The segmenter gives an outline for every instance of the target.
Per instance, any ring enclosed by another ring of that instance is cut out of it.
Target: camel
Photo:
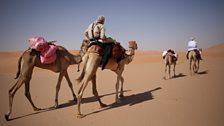
[[[171,76],[170,73],[171,75],[171,65],[173,65],[173,72],[174,76],[172,77],[175,77],[176,76],[175,71],[176,64],[177,58],[175,58],[173,54],[170,52],[168,52],[165,56],[164,60],[165,62],[165,74],[164,79],[166,79],[167,68],[168,66],[168,76],[170,80]]]
[[[71,90],[73,96],[73,100],[77,100],[76,96],[73,89],[73,86],[70,80],[67,70],[70,64],[71,65],[81,63],[82,59],[80,55],[74,55],[68,52],[65,48],[61,46],[57,46],[57,48],[58,48],[56,52],[57,54],[57,58],[55,62],[51,64],[42,64],[39,57],[36,55],[36,51],[30,48],[25,51],[20,57],[18,61],[18,71],[15,79],[18,79],[14,86],[9,90],[9,110],[7,114],[5,114],[6,121],[10,121],[9,117],[12,112],[12,108],[13,100],[15,94],[20,87],[25,83],[25,95],[31,104],[35,112],[42,109],[36,107],[33,102],[31,98],[30,91],[30,82],[34,68],[37,67],[44,69],[50,70],[54,72],[59,73],[59,75],[56,87],[55,106],[53,107],[57,108],[58,106],[58,93],[60,88],[61,82],[63,77],[65,77]],[[21,68],[21,63],[23,59],[23,63]]]
[[[199,69],[199,65],[200,61],[198,57],[197,58],[197,53],[193,50],[191,51],[190,51],[188,55],[190,63],[188,64],[190,64],[189,68],[191,76],[192,75],[194,71],[194,73],[197,73]],[[193,70],[193,72],[191,71]]]
[[[80,108],[81,106],[81,102],[84,91],[87,86],[89,81],[93,82],[92,83],[92,89],[93,93],[97,99],[101,107],[105,107],[107,105],[103,103],[102,102],[98,94],[96,87],[96,73],[99,66],[100,68],[100,62],[102,58],[96,51],[93,51],[96,49],[95,45],[92,46],[88,48],[88,50],[87,51],[86,45],[88,45],[88,42],[84,42],[82,45],[81,50],[82,54],[84,54],[83,59],[83,64],[84,64],[81,75],[80,76],[77,80],[81,85],[79,90],[78,93],[77,104],[78,110],[77,117],[80,118],[84,117],[83,113],[82,115],[81,112]],[[109,69],[115,72],[117,76],[117,79],[115,87],[116,91],[115,101],[117,102],[117,103],[121,101],[118,99],[119,81],[121,81],[121,84],[120,97],[123,97],[123,87],[124,79],[122,75],[125,65],[130,63],[133,59],[135,52],[135,51],[137,48],[137,43],[134,41],[129,41],[129,48],[126,50],[125,51],[124,56],[125,54],[125,58],[123,59],[117,64],[116,60],[114,58],[110,58],[110,59],[105,69]]]

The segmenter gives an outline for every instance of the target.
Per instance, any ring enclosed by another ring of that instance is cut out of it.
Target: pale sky
[[[140,50],[156,50],[161,51],[170,48],[177,50],[187,50],[187,43],[191,37],[195,37],[199,47],[206,48],[224,42],[224,0],[0,0],[0,51],[12,51],[25,50],[30,46],[27,41],[28,37],[41,36],[48,40],[57,40],[57,44],[61,45],[69,49],[79,49],[83,38],[85,29],[100,15],[104,15],[106,19],[105,25],[106,29],[106,35],[114,38],[118,41],[126,48],[128,40],[136,40]]]

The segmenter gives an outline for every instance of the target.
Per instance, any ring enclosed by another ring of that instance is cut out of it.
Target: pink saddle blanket
[[[41,63],[45,64],[49,64],[54,63],[57,57],[56,52],[57,48],[56,45],[52,44],[49,45],[45,40],[43,37],[31,37],[33,38],[29,38],[28,40],[31,45],[31,48],[36,50],[39,51],[40,51],[40,57]]]

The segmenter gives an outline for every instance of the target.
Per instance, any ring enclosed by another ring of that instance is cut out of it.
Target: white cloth
[[[163,51],[162,56],[163,58],[168,52],[167,51]],[[173,57],[174,55],[177,59],[178,57],[177,53],[173,54]]]
[[[105,33],[105,28],[103,24],[98,23],[94,24],[96,23],[92,23],[92,25],[91,23],[85,31],[85,35],[86,39],[93,39],[92,32],[92,27],[93,29],[93,34],[95,38],[100,38],[98,39],[104,40],[106,38]]]
[[[167,51],[163,51],[162,56],[163,58],[167,53]]]
[[[197,46],[197,42],[193,40],[191,41],[189,41],[188,44],[188,51],[190,51],[196,49],[198,50]]]

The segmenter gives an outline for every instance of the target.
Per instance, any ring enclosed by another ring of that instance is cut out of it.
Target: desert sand
[[[137,51],[135,56],[133,62],[126,66],[123,75],[125,79],[124,86],[125,92],[125,96],[121,103],[115,104],[115,88],[116,74],[108,70],[101,71],[101,68],[97,72],[97,88],[99,93],[102,97],[102,101],[109,106],[105,108],[100,108],[99,104],[93,95],[90,82],[85,92],[83,102],[81,107],[82,113],[87,115],[81,119],[76,118],[77,107],[75,102],[67,102],[72,99],[71,92],[65,79],[63,79],[59,96],[59,100],[60,108],[44,110],[36,112],[32,108],[24,94],[24,86],[21,87],[14,97],[13,110],[11,117],[12,120],[7,122],[3,116],[8,110],[8,90],[17,82],[14,78],[17,71],[17,61],[22,52],[0,52],[0,98],[1,102],[0,107],[0,126],[62,126],[127,126],[172,126],[224,126],[224,66],[224,44],[220,44],[204,50],[202,55],[203,60],[200,64],[199,73],[191,76],[189,72],[189,63],[185,56],[185,52],[178,52],[180,57],[177,63],[176,70],[177,77],[168,80],[164,80],[164,64],[161,56],[161,52],[157,51]],[[58,74],[47,70],[35,68],[32,76],[30,93],[36,106],[42,108],[51,108],[54,104],[55,90]],[[79,74],[77,71],[77,64],[69,67],[68,71],[74,88],[77,92],[79,85],[75,81]],[[78,51],[71,51],[75,53]]]

